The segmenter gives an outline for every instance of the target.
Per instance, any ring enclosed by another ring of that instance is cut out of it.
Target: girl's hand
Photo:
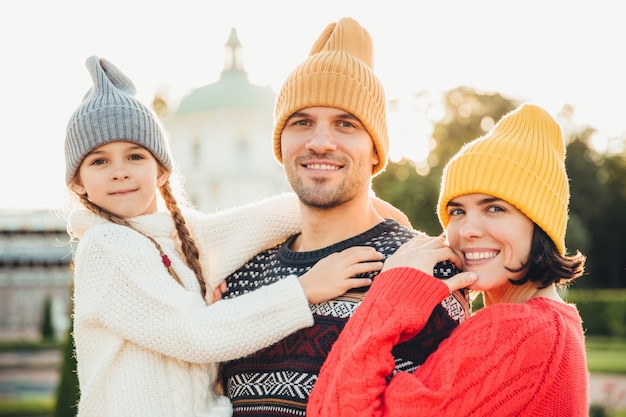
[[[222,295],[227,289],[227,285],[226,280],[223,280],[213,291],[212,300],[211,304],[212,304],[222,299]]]
[[[368,278],[351,278],[356,275],[368,272],[379,271],[383,265],[382,261],[383,255],[371,247],[355,246],[340,252],[336,252],[317,262],[312,269],[298,278],[310,304],[317,304],[337,297],[351,289],[371,285],[372,280]]]

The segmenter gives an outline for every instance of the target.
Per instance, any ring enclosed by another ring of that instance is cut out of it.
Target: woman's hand
[[[399,267],[408,267],[420,270],[428,274],[433,275],[433,271],[436,264],[447,260],[455,264],[460,271],[462,267],[461,259],[447,246],[443,237],[433,237],[426,235],[419,235],[401,246],[395,253],[387,258],[382,269],[383,272],[392,268]],[[469,286],[475,282],[477,278],[476,274],[472,272],[461,272],[443,281],[452,291]]]

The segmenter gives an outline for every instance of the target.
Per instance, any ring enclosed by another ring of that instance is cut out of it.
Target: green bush
[[[583,320],[583,325],[587,334],[594,335],[615,336],[626,337],[626,290],[622,289],[604,290],[574,290],[570,289],[565,292],[563,296],[565,300],[576,305]]]

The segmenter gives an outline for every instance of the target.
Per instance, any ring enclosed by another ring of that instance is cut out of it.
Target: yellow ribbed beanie
[[[389,145],[387,129],[385,96],[382,84],[373,72],[373,43],[368,31],[352,18],[342,18],[338,22],[328,25],[313,46],[307,59],[295,68],[287,78],[280,91],[275,105],[274,140],[274,153],[278,161],[282,163],[281,136],[286,120],[296,111],[310,107],[331,107],[341,109],[354,115],[363,123],[373,141],[380,161],[373,169],[373,175],[381,171],[386,165]]]
[[[443,228],[447,227],[449,217],[446,206],[455,197],[467,194],[478,193],[488,194],[511,203],[547,233],[561,254],[565,254],[565,236],[568,214],[569,192],[569,183],[565,167],[565,148],[561,129],[557,122],[543,108],[530,104],[524,104],[507,114],[485,135],[465,145],[449,162],[444,170],[438,204],[438,215]]]

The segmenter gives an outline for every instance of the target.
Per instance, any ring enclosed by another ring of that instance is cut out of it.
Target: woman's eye
[[[450,216],[455,216],[463,214],[463,210],[459,209],[451,209],[449,213]]]
[[[488,209],[489,212],[504,212],[505,210],[504,208],[497,206],[490,206]]]

